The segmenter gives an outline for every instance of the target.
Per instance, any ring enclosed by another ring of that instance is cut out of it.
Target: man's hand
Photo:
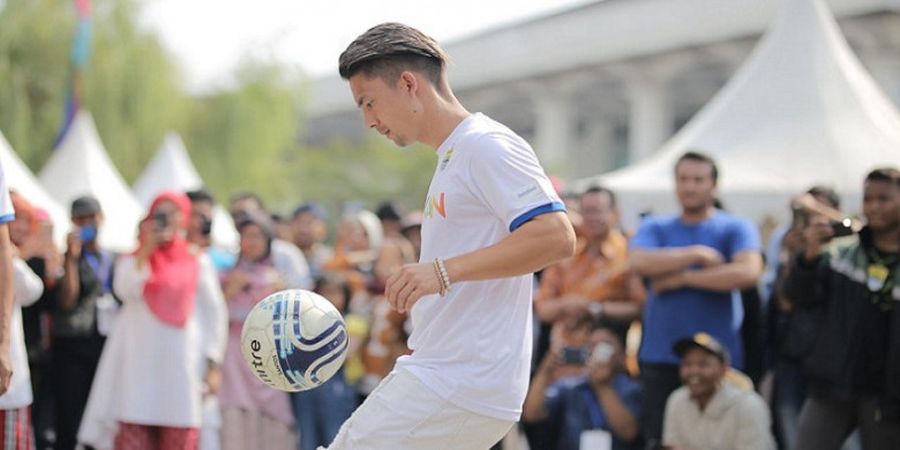
[[[4,345],[0,345],[0,395],[6,393],[9,388],[11,381],[13,372],[10,353],[10,346],[8,342]]]
[[[820,255],[821,251],[822,245],[833,237],[833,231],[827,218],[822,215],[814,215],[809,217],[809,221],[803,232],[804,244],[805,244],[804,257],[806,261],[812,261]]]
[[[222,372],[218,367],[210,366],[207,370],[207,372],[204,380],[206,389],[205,394],[209,395],[213,395],[217,394],[221,387],[222,381]]]
[[[431,262],[405,265],[388,278],[385,285],[385,295],[390,305],[400,313],[405,313],[411,310],[414,304],[423,296],[440,292],[441,284]]]
[[[154,250],[163,242],[163,237],[159,231],[155,229],[152,220],[145,220],[140,225],[140,231],[139,235],[140,243],[140,247],[136,255],[139,268],[146,264]]]
[[[223,288],[223,292],[227,300],[230,299],[244,290],[250,283],[249,275],[240,269],[234,269],[226,276]]]
[[[82,251],[83,246],[80,237],[80,233],[78,228],[70,232],[67,237],[67,250],[66,252],[69,257],[76,261],[80,258]]]
[[[725,260],[721,253],[715,249],[711,247],[703,245],[695,245],[691,247],[692,254],[693,253],[698,264],[703,267],[708,267],[720,265],[725,263]]]

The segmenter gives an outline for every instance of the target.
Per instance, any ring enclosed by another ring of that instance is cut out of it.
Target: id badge
[[[867,287],[872,292],[877,292],[882,289],[890,273],[889,269],[885,266],[881,264],[873,264],[868,266],[867,271]]]
[[[598,430],[587,430],[582,432],[580,436],[580,443],[579,450],[612,450],[612,436],[608,431],[596,429]]]
[[[96,300],[97,318],[97,328],[99,333],[103,336],[108,336],[111,331],[112,331],[119,307],[118,304],[111,294],[107,293],[102,295]]]

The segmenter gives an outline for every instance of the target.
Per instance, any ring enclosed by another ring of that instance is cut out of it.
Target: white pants
[[[328,450],[431,450],[486,450],[501,440],[513,426],[514,422],[481,415],[460,408],[441,398],[410,373],[402,369],[389,374],[343,425]]]

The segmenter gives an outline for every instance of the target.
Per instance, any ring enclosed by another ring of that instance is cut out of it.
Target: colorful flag
[[[80,107],[83,78],[83,73],[90,56],[92,45],[92,32],[91,15],[92,9],[90,0],[74,0],[75,10],[77,17],[77,23],[70,57],[71,73],[66,102],[64,109],[64,121],[54,142],[55,149],[63,139]]]

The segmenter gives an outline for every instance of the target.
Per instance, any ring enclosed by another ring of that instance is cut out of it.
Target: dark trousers
[[[641,424],[647,448],[654,449],[661,447],[664,414],[666,402],[670,394],[681,385],[678,365],[670,364],[640,363],[640,379],[642,387]]]
[[[53,345],[52,368],[49,374],[53,384],[53,389],[56,430],[56,444],[53,450],[73,450],[76,445],[76,436],[88,398],[102,347],[102,339],[98,337],[83,339],[56,339]]]
[[[838,450],[849,435],[858,427],[863,450],[893,450],[900,449],[900,422],[895,417],[893,421],[885,420],[880,411],[877,397],[867,397],[852,401],[839,401],[808,397],[800,415],[796,445],[797,450]]]
[[[775,364],[773,405],[772,403],[773,421],[781,448],[785,450],[793,450],[796,445],[796,437],[799,417],[806,397],[806,391],[805,382],[800,363],[785,359],[779,359]]]

